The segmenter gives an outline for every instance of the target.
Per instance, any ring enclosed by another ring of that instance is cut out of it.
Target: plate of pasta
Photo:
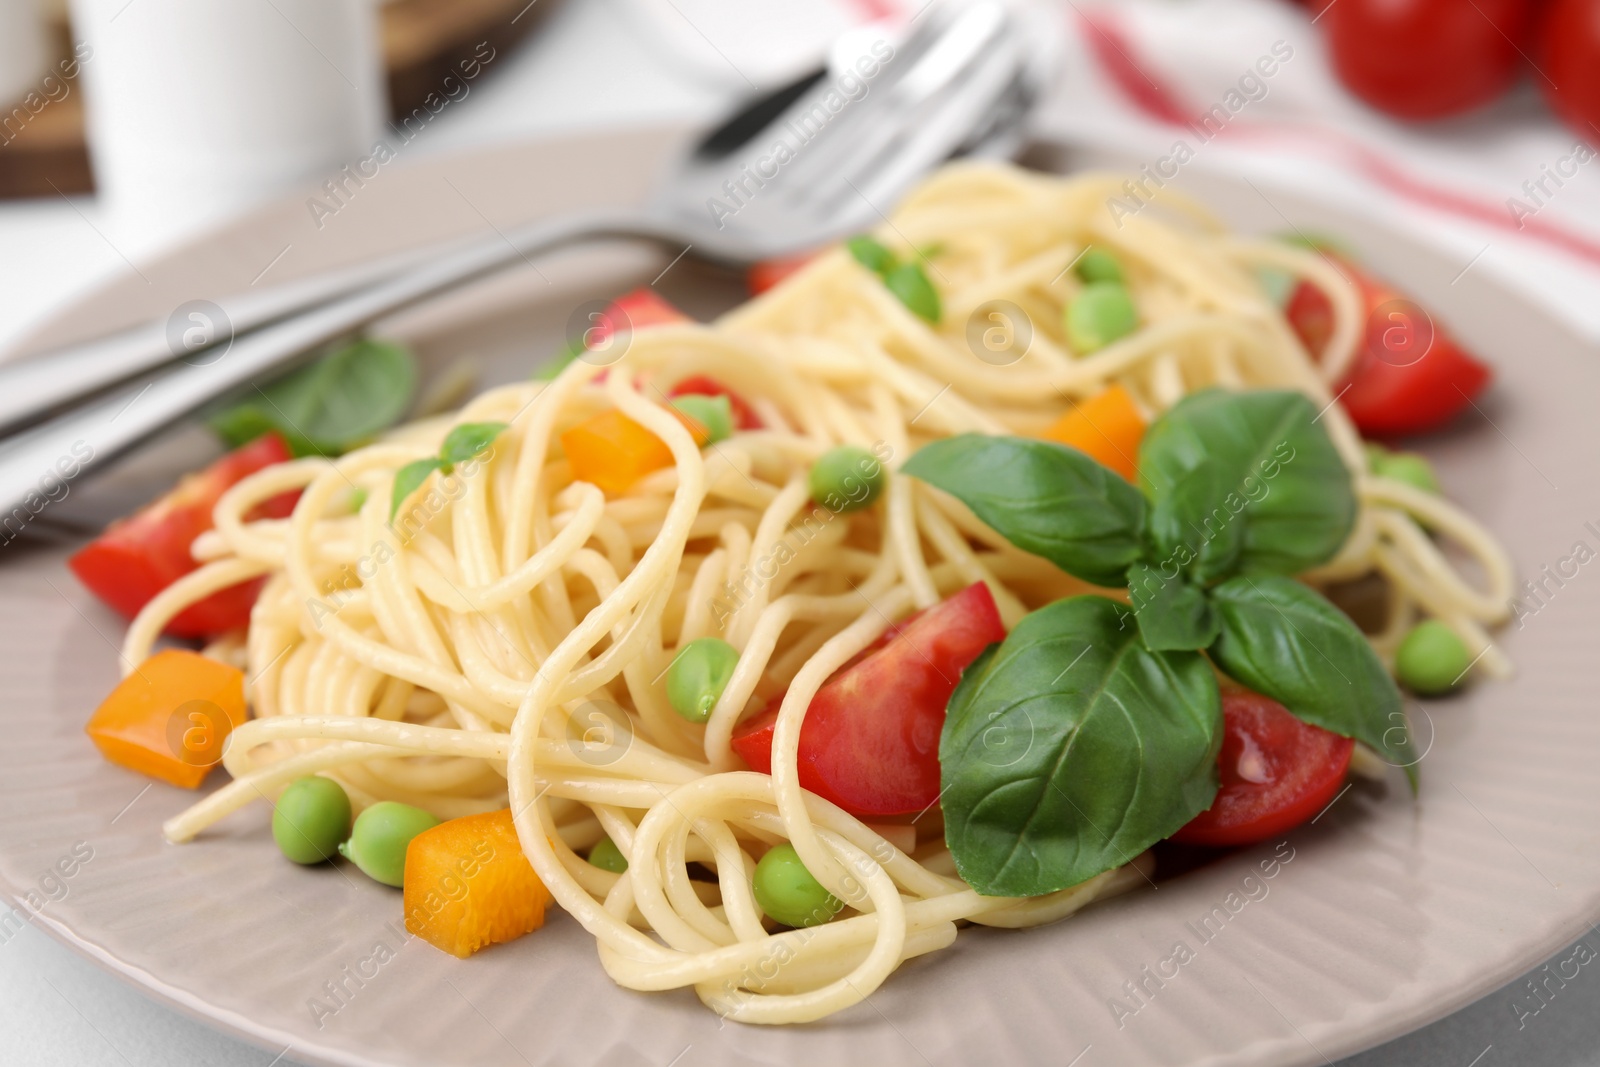
[[[1586,460],[1595,369],[1578,344],[1490,279],[1452,284],[1446,259],[1367,224],[1196,177],[1220,214],[1171,190],[1129,212],[1118,173],[966,163],[933,174],[872,233],[734,279],[706,268],[595,253],[520,272],[386,322],[289,375],[219,404],[138,461],[70,492],[1,569],[11,700],[0,811],[0,876],[30,919],[159,996],[295,1060],[329,1064],[968,1062],[1321,1064],[1446,1014],[1572,939],[1600,910],[1600,736],[1582,705],[1592,689],[1596,475]],[[328,262],[384,252],[445,172],[472,176],[503,219],[631,198],[672,135],[573,139],[418,167],[378,184],[316,253]],[[275,245],[305,223],[283,204],[216,238],[223,248]],[[194,250],[157,269],[162,286],[192,285],[207,261]]]

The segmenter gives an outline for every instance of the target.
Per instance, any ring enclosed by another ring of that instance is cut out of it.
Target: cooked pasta
[[[1389,624],[1371,640],[1384,657],[1419,616],[1443,620],[1494,675],[1510,667],[1487,633],[1507,616],[1512,569],[1490,534],[1443,498],[1368,473],[1361,440],[1328,386],[1347,369],[1363,326],[1357,294],[1339,273],[1310,251],[1229,235],[1198,208],[1169,197],[1165,222],[1150,212],[1115,222],[1105,206],[1119,183],[1101,174],[1063,179],[990,164],[948,167],[917,190],[876,236],[901,252],[938,246],[928,261],[945,313],[930,326],[841,248],[822,255],[781,285],[711,324],[639,329],[614,364],[576,359],[551,382],[521,382],[487,391],[454,416],[414,424],[337,459],[302,459],[253,474],[227,492],[194,552],[205,564],[151,601],[128,632],[124,663],[141,662],[167,621],[187,604],[247,578],[266,576],[247,634],[210,649],[244,667],[253,718],[233,732],[223,763],[235,779],[166,824],[168,838],[186,842],[222,817],[313,772],[339,781],[358,807],[397,799],[448,818],[510,806],[524,854],[560,906],[595,937],[606,972],[631,990],[693,989],[709,1007],[735,1020],[765,1024],[815,1020],[867,998],[904,959],[950,946],[963,922],[1015,928],[1058,920],[1098,898],[1145,883],[1150,865],[1143,857],[1057,893],[1026,899],[981,896],[957,877],[937,817],[864,822],[801,788],[796,764],[801,722],[819,686],[899,620],[976,581],[988,585],[1007,628],[1039,605],[1092,588],[1006,542],[950,496],[891,474],[880,506],[837,514],[812,502],[806,471],[825,450],[844,442],[872,449],[892,472],[924,443],[963,432],[1036,436],[1076,404],[1119,384],[1149,420],[1200,388],[1289,388],[1309,397],[1355,480],[1360,513],[1343,550],[1304,579],[1317,586],[1377,574],[1389,587]],[[576,479],[557,439],[566,428],[613,407],[666,443],[672,462],[617,494]],[[1124,264],[1143,327],[1088,356],[1073,355],[1060,310],[1084,284],[1068,268],[1089,244],[1112,250]],[[750,889],[756,856],[785,840],[847,911],[825,926],[770,933]],[[703,449],[661,401],[674,381],[712,375],[748,399],[763,423]],[[704,725],[669,708],[660,680],[680,647],[710,635],[738,650],[738,665]],[[391,485],[400,467],[433,454],[454,423],[508,422],[489,453],[436,480],[390,523]],[[1266,266],[1311,279],[1331,297],[1336,329],[1321,365],[1310,358],[1254,274]],[[968,341],[968,319],[997,299],[1020,309],[1032,340],[1014,363],[980,358]],[[768,701],[780,701],[770,776],[747,770],[730,745],[737,723]],[[261,500],[303,487],[292,518],[244,521]],[[630,862],[621,875],[590,864],[581,853],[606,835]]]

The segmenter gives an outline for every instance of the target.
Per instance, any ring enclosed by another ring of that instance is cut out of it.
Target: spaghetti
[[[1359,341],[1361,307],[1351,285],[1315,253],[1230,236],[1195,207],[1172,199],[1185,227],[1138,215],[1114,225],[1104,206],[1119,185],[1106,175],[1061,179],[990,164],[945,169],[913,194],[881,236],[903,250],[939,245],[932,263],[946,311],[939,327],[923,322],[841,249],[824,254],[786,282],[713,324],[642,329],[609,369],[578,359],[550,383],[519,383],[488,391],[451,419],[422,422],[338,459],[304,459],[263,470],[228,490],[194,552],[206,563],[151,601],[128,633],[124,662],[138,664],[172,615],[214,591],[265,574],[247,637],[210,649],[246,668],[254,718],[234,731],[224,761],[235,780],[166,823],[168,838],[187,842],[211,823],[309,773],[336,778],[358,807],[398,799],[446,818],[510,806],[525,854],[558,903],[597,939],[602,965],[620,985],[645,991],[691,986],[712,1009],[743,1022],[813,1021],[864,999],[905,959],[951,945],[961,922],[1013,928],[1050,922],[1148,877],[1143,858],[1047,897],[983,897],[958,880],[936,820],[869,825],[800,788],[796,763],[801,722],[818,687],[901,618],[977,580],[988,584],[1008,628],[1034,607],[1089,587],[1001,539],[950,497],[892,475],[880,506],[836,515],[813,507],[805,477],[812,460],[840,442],[874,448],[891,470],[927,441],[962,432],[1036,436],[1077,402],[1120,384],[1151,417],[1205,386],[1292,388],[1311,398],[1356,481],[1360,516],[1341,553],[1306,579],[1318,585],[1376,573],[1390,586],[1389,624],[1371,639],[1385,656],[1420,614],[1445,621],[1495,675],[1510,669],[1486,631],[1505,618],[1513,581],[1505,554],[1476,522],[1442,499],[1367,473],[1360,438],[1327,387],[1344,373]],[[665,442],[673,461],[617,496],[576,480],[555,442],[563,429],[613,406]],[[1061,308],[1082,285],[1067,267],[1091,243],[1118,254],[1142,314],[1141,330],[1077,359],[1061,334]],[[825,926],[769,934],[751,892],[752,853],[788,840],[811,873],[851,909]],[[740,652],[736,670],[703,726],[672,713],[660,680],[679,647],[705,635],[723,637]],[[702,449],[659,399],[689,375],[713,375],[750,400],[763,425]],[[388,504],[396,470],[433,452],[454,421],[508,422],[491,453],[445,477],[391,525]],[[1313,363],[1251,271],[1284,268],[1329,293],[1337,323],[1324,363]],[[990,300],[1010,301],[1030,320],[1033,340],[1007,367],[974,358],[963,331],[969,316]],[[744,770],[729,741],[746,711],[781,697],[770,776]],[[296,487],[305,490],[290,519],[243,521],[257,503]],[[589,864],[579,852],[608,835],[630,862],[620,875]],[[1424,530],[1465,550],[1476,580]]]

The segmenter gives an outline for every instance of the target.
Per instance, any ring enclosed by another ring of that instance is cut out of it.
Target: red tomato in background
[[[1344,259],[1325,250],[1321,253],[1355,282],[1363,298],[1366,330],[1349,374],[1335,391],[1358,428],[1366,435],[1397,436],[1427,431],[1441,426],[1471,405],[1493,377],[1488,367],[1466,352],[1424,309]],[[1302,282],[1292,294],[1284,313],[1309,352],[1320,358],[1333,331],[1333,309],[1325,294],[1309,282]]]
[[[220,495],[240,480],[264,468],[293,458],[286,441],[276,433],[269,433],[220,458],[204,470],[185,476],[172,491],[129,517],[115,522],[99,537],[69,559],[69,566],[82,583],[103,602],[130,619],[168,585],[199,566],[189,551],[195,538],[213,527],[213,512]],[[177,614],[164,631],[178,637],[208,637],[244,626],[264,579],[255,579],[219,591]],[[271,498],[252,511],[250,518],[285,518],[291,513],[300,493],[296,491]]]
[[[1520,46],[1527,36],[1532,6],[1528,0],[1338,0],[1327,7],[1319,20],[1328,36],[1333,67],[1344,84],[1363,101],[1393,116],[1413,120],[1437,119],[1465,112],[1495,99],[1513,83],[1521,62]]]
[[[778,284],[805,266],[815,258],[816,252],[760,262],[749,268],[746,278],[747,289],[752,296],[760,295]]]
[[[1221,786],[1212,806],[1173,835],[1171,840],[1187,844],[1228,847],[1250,844],[1277,836],[1317,815],[1338,793],[1347,771],[1355,742],[1306,723],[1269,698],[1249,691],[1231,691],[1223,693],[1224,737],[1219,759]]]
[[[617,298],[600,314],[595,324],[585,333],[584,342],[590,349],[603,347],[615,331],[628,332],[650,326],[691,322],[692,319],[648,287],[641,287]]]
[[[859,817],[914,814],[936,803],[940,792],[939,742],[947,704],[965,668],[989,645],[1004,639],[1005,631],[989,588],[980,581],[897,626],[882,641],[836,673],[814,696],[801,727],[798,766],[800,785]],[[780,700],[773,701],[766,710],[739,726],[732,742],[734,750],[756,771],[771,773],[772,743]]]
[[[1538,52],[1539,73],[1535,78],[1549,103],[1570,127],[1594,145],[1600,145],[1600,0],[1554,0],[1542,16]]]

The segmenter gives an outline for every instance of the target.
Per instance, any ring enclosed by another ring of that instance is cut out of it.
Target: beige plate
[[[262,806],[228,820],[191,847],[164,845],[157,827],[192,796],[101,762],[80,727],[115,678],[120,622],[90,599],[64,569],[65,527],[119,511],[198,458],[206,438],[191,427],[50,507],[33,522],[43,538],[15,541],[0,560],[0,660],[6,697],[0,763],[0,878],[54,935],[165,1000],[293,1058],[328,1064],[809,1064],[1032,1063],[1095,1066],[1319,1064],[1427,1023],[1493,988],[1573,939],[1600,910],[1600,729],[1593,703],[1600,686],[1600,572],[1548,579],[1545,605],[1504,638],[1521,674],[1418,713],[1424,789],[1413,801],[1400,780],[1354,787],[1316,823],[1293,833],[1270,880],[1251,876],[1275,849],[1262,846],[1039,931],[965,931],[953,949],[911,963],[865,1004],[823,1023],[781,1030],[720,1024],[689,992],[647,995],[618,990],[602,973],[590,937],[559,913],[544,931],[462,963],[403,935],[398,895],[341,867],[312,870],[287,865],[272,847]],[[1190,186],[1245,229],[1279,230],[1284,220],[1344,234],[1496,364],[1500,381],[1474,421],[1427,444],[1448,489],[1508,542],[1522,574],[1560,567],[1579,541],[1600,549],[1595,361],[1571,335],[1475,271],[1451,284],[1461,265],[1284,193],[1259,194],[1196,170]],[[317,229],[303,200],[275,206],[83,301],[38,338],[58,340],[244,288],[272,262],[263,283],[443,235],[503,227],[535,214],[638,198],[675,137],[663,130],[542,143],[384,171]],[[671,256],[616,251],[553,259],[392,323],[438,367],[457,354],[479,361],[486,379],[522,374],[555,349],[567,317],[579,303],[651,279]],[[683,261],[660,284],[702,314],[728,305],[734,286]],[[93,859],[51,873],[74,848]],[[1181,942],[1189,961],[1157,973]]]

